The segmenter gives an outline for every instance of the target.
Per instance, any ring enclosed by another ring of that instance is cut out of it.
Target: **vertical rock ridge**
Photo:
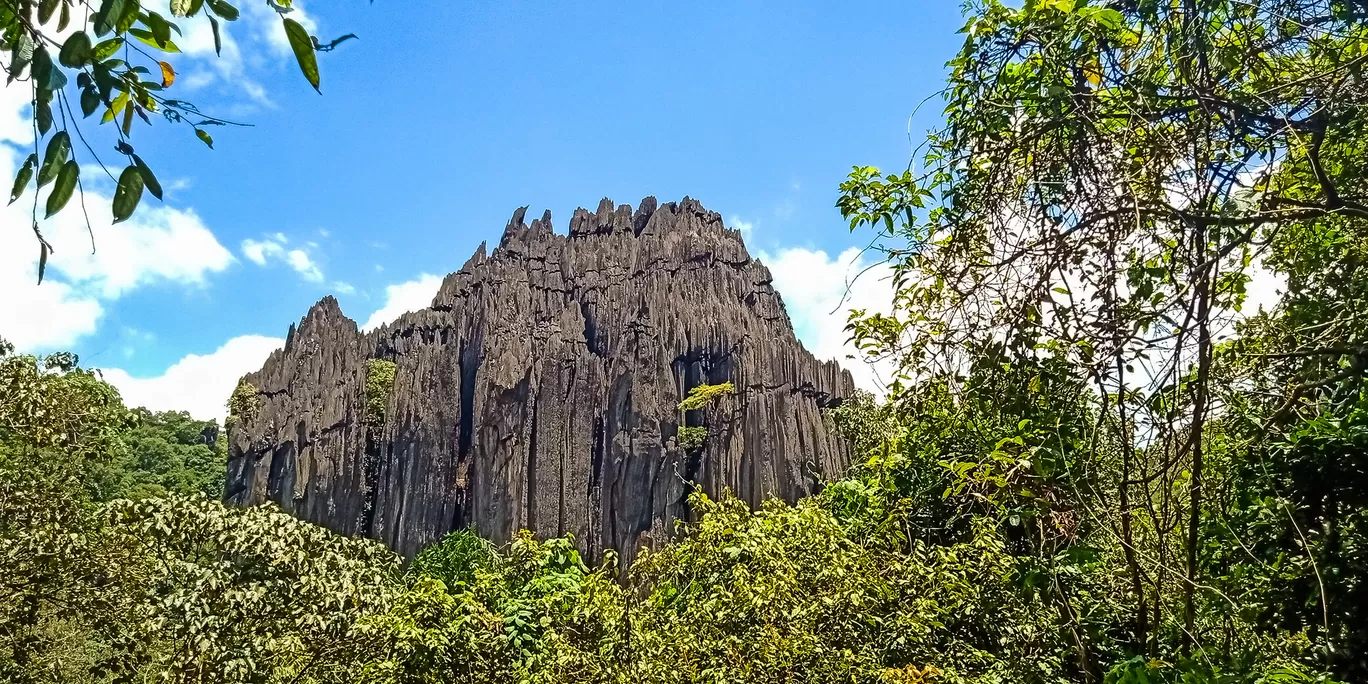
[[[315,304],[289,333],[287,344],[246,380],[259,390],[260,410],[230,426],[229,500],[245,506],[274,500],[288,511],[341,532],[378,537],[406,556],[464,525],[502,542],[524,527],[543,537],[570,533],[591,561],[613,548],[629,563],[640,546],[662,543],[674,532],[674,521],[691,517],[686,497],[696,483],[713,495],[727,487],[754,506],[772,495],[794,501],[845,470],[849,453],[819,413],[853,391],[852,379],[833,362],[816,360],[797,340],[767,268],[750,257],[740,235],[693,198],[663,204],[648,196],[635,207],[604,198],[594,211],[576,209],[563,236],[554,233],[549,210],[527,225],[525,206],[514,212],[492,254],[483,243],[459,270],[445,277],[431,306],[362,334],[331,296]],[[366,422],[366,361],[380,357],[396,363],[395,383],[381,424]],[[706,410],[680,415],[675,405],[697,384],[732,382],[738,390]],[[681,425],[706,426],[710,433],[702,448],[685,451],[674,436]]]

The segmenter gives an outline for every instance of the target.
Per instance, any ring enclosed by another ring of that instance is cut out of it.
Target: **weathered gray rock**
[[[470,525],[495,540],[506,540],[524,527],[543,537],[572,533],[591,560],[613,547],[629,562],[639,547],[663,542],[689,513],[686,498],[694,481],[713,494],[726,487],[753,505],[772,495],[795,501],[847,467],[847,450],[819,411],[853,391],[852,378],[833,362],[819,362],[799,343],[767,269],[749,256],[739,234],[690,198],[662,205],[647,197],[637,209],[603,200],[596,211],[576,210],[566,236],[553,234],[549,212],[527,226],[519,208],[492,254],[482,245],[461,270],[446,277],[431,307],[364,334],[330,296],[315,305],[261,369],[245,378],[258,391],[255,411],[232,421],[227,499],[247,506],[273,499],[289,512],[347,534],[372,535],[408,556],[452,530]],[[381,422],[366,420],[367,359],[394,361],[396,376]],[[681,415],[676,405],[696,384],[734,382],[737,392],[703,411]],[[686,452],[675,441],[679,422],[708,427],[703,448]]]

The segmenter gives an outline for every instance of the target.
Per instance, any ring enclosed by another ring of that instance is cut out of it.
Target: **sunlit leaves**
[[[315,89],[319,91],[320,81],[320,76],[312,40],[306,30],[297,22],[289,18],[283,18],[283,25],[292,51],[295,56],[300,69],[306,79]]]
[[[115,37],[103,41],[96,45],[93,51],[93,59],[97,61],[103,61],[114,55],[124,44],[124,39],[120,37]]]
[[[133,36],[140,42],[168,53],[177,53],[181,51],[178,46],[168,38],[163,39],[156,36],[151,32],[146,30],[133,28],[129,30],[128,34]]]

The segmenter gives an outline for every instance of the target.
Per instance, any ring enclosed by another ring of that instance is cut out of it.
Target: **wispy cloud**
[[[291,247],[286,236],[278,232],[265,236],[263,240],[245,239],[241,245],[241,252],[246,259],[259,266],[267,266],[273,263],[282,263],[290,267],[306,280],[312,282],[324,282],[324,273],[307,250],[315,248],[316,244],[310,243],[302,247]]]

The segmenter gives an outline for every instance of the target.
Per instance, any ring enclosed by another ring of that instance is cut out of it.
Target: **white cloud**
[[[868,364],[848,342],[844,329],[850,309],[863,309],[869,312],[892,313],[891,268],[860,254],[860,250],[852,247],[833,258],[824,251],[799,248],[782,249],[775,254],[759,253],[758,257],[771,271],[774,286],[781,294],[798,336],[815,356],[822,359],[834,359],[851,372],[859,387],[880,393],[891,378],[893,369],[888,363]]]
[[[751,241],[753,235],[754,223],[745,221],[738,216],[732,216],[729,221],[732,228],[741,232],[744,241],[748,243]]]
[[[311,259],[307,252],[301,249],[293,249],[286,254],[287,261],[292,268],[308,281],[315,282],[321,282],[324,278],[322,272]]]
[[[207,275],[228,269],[234,259],[193,210],[172,208],[147,197],[134,219],[114,225],[110,197],[87,178],[83,209],[79,194],[57,217],[37,222],[53,250],[49,255],[43,284],[38,286],[39,243],[32,230],[35,194],[32,184],[18,201],[0,210],[0,257],[0,333],[22,350],[37,351],[67,348],[96,330],[106,304],[137,288],[162,283],[203,286]],[[18,85],[0,88],[0,177],[12,178],[32,144],[32,131],[27,109],[28,91]],[[40,209],[51,186],[36,194]],[[92,231],[88,232],[84,216],[89,213]]]
[[[148,378],[137,378],[118,368],[102,369],[104,379],[118,388],[127,406],[142,406],[154,411],[183,410],[200,420],[221,420],[226,414],[225,403],[242,375],[259,369],[271,352],[284,346],[284,339],[255,335],[247,335],[231,339],[212,353],[202,355],[190,354],[169,367],[162,375]]]
[[[386,301],[383,307],[372,314],[362,326],[362,331],[368,331],[393,321],[406,312],[421,310],[429,307],[437,293],[444,278],[429,274],[421,274],[417,279],[397,284],[386,286]]]
[[[259,266],[265,266],[270,262],[278,262],[286,264],[306,280],[313,282],[321,282],[325,279],[323,273],[306,249],[302,248],[292,248],[287,247],[288,239],[281,233],[277,232],[266,236],[264,240],[244,239],[241,245],[243,256]],[[317,247],[313,242],[305,247]]]
[[[265,266],[268,258],[268,254],[273,257],[278,256],[284,252],[283,247],[275,242],[269,241],[256,241],[251,239],[247,239],[243,241],[241,246],[243,254],[247,259],[260,266]]]
[[[347,282],[341,281],[332,282],[332,288],[341,294],[348,295],[355,294],[356,288]]]

